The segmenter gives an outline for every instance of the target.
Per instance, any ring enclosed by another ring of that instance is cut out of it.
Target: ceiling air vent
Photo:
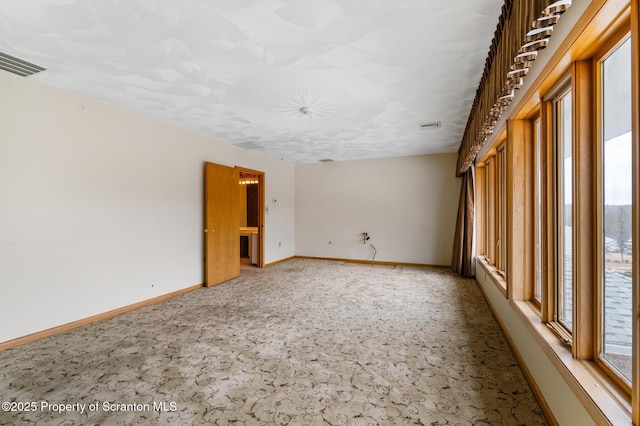
[[[2,52],[0,52],[0,69],[22,76],[29,76],[45,70],[45,68],[39,66],[15,57]]]
[[[245,142],[234,144],[234,146],[236,146],[246,150],[261,150],[265,148],[256,143],[249,141],[250,142]]]
[[[419,128],[423,130],[432,129],[436,129],[441,127],[441,122],[437,121],[438,122],[433,122],[419,123]]]

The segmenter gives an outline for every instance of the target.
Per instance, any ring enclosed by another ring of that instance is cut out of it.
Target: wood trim
[[[451,265],[420,264],[418,263],[396,262],[388,261],[375,261],[373,266],[407,266],[424,267],[443,268],[447,269],[451,268]],[[371,264],[371,261],[367,260],[356,259],[336,258],[331,258],[311,256],[295,256],[292,258],[301,259],[308,259],[321,260],[336,261],[348,263],[365,264]]]
[[[632,386],[616,372],[610,363],[602,357],[603,339],[604,334],[603,325],[604,321],[603,312],[599,307],[604,306],[604,278],[603,233],[603,168],[603,122],[604,118],[602,104],[603,100],[602,71],[602,66],[607,57],[627,39],[630,31],[630,25],[618,25],[613,35],[601,45],[592,61],[593,79],[594,83],[593,92],[593,118],[594,125],[593,132],[593,144],[589,145],[593,150],[592,154],[593,158],[592,179],[594,191],[592,195],[593,209],[593,236],[592,240],[594,257],[592,272],[593,287],[591,286],[593,303],[593,335],[592,346],[593,360],[609,377],[613,384],[631,397],[632,391]]]
[[[527,194],[526,198],[528,205],[525,211],[526,219],[526,231],[528,235],[526,244],[525,259],[526,265],[524,291],[525,296],[524,299],[536,304],[540,307],[539,302],[535,297],[537,281],[537,266],[539,262],[542,266],[542,261],[538,257],[538,252],[537,248],[538,238],[543,228],[539,226],[538,219],[542,217],[542,214],[538,212],[538,200],[537,196],[538,192],[538,179],[542,177],[538,169],[543,163],[541,154],[538,159],[538,151],[541,147],[541,136],[536,129],[536,123],[541,124],[540,115],[540,110],[537,114],[527,119],[527,124],[531,139],[531,143],[526,149],[526,165],[527,169],[525,181]]]
[[[607,0],[594,19],[589,25],[573,47],[575,61],[576,60],[588,59],[598,55],[598,51],[605,49],[609,49],[608,43],[616,44],[624,35],[630,31],[629,24],[631,12],[629,0]],[[594,43],[593,40],[610,40],[609,42],[601,43]]]
[[[638,282],[640,278],[640,256],[637,249],[640,244],[640,186],[637,182],[640,182],[640,0],[631,0],[631,31],[632,37],[631,41],[632,61],[632,132],[633,160],[634,164],[633,171],[633,202],[634,208],[632,229],[635,254],[633,258],[633,304],[633,334],[636,344],[632,359],[632,380],[634,384],[632,391],[632,417],[634,425],[640,425],[640,353],[638,342],[640,338],[640,286]]]
[[[508,277],[507,281],[509,297],[518,300],[524,300],[526,296],[525,282],[527,282],[527,259],[522,254],[527,252],[528,238],[531,233],[527,226],[525,207],[530,205],[530,200],[527,199],[527,163],[526,148],[532,144],[527,121],[522,120],[507,120],[506,166],[507,240],[507,265]]]
[[[624,8],[629,0],[593,0],[562,42],[537,78],[532,82],[527,84],[528,88],[518,102],[512,107],[510,117],[513,119],[526,117],[540,104],[543,98],[570,68],[572,62],[584,56],[585,52],[589,47],[590,43],[577,43],[578,40],[590,34],[599,39],[599,34],[605,31],[620,10]]]
[[[544,101],[541,106],[541,141],[544,158],[542,168],[544,172],[542,185],[543,197],[543,275],[542,298],[542,322],[552,322],[554,317],[555,295],[553,290],[554,286],[549,284],[555,281],[555,263],[555,200],[555,163],[553,121],[553,106],[551,101]]]
[[[265,268],[271,267],[281,263],[284,263],[296,258],[296,256],[292,256],[285,258],[269,263],[264,265]]]
[[[260,246],[259,249],[259,259],[258,266],[261,268],[265,268],[265,237],[266,233],[265,222],[265,214],[266,205],[265,207],[266,199],[265,201],[266,183],[266,174],[262,172],[259,176],[259,181],[258,196],[259,200],[258,204],[259,212],[258,216],[259,218],[259,235],[258,237]]]
[[[521,318],[522,322],[536,341],[537,345],[544,351],[547,357],[587,411],[598,425],[629,425],[629,413],[630,407],[622,394],[607,385],[607,379],[594,365],[592,361],[575,359],[553,332],[541,322],[534,309],[528,302],[520,301],[511,301],[510,304],[515,313]]]
[[[594,149],[594,84],[593,61],[588,59],[574,62],[572,73],[573,87],[572,91],[573,117],[573,175],[573,240],[572,244],[573,256],[573,324],[580,324],[580,327],[573,327],[573,356],[579,359],[594,359],[594,329],[595,325],[594,296],[595,289],[594,270],[594,237],[595,233],[594,222],[594,163],[593,159]]]
[[[598,307],[603,306],[604,298],[604,262],[605,254],[601,248],[604,246],[604,238],[603,229],[604,213],[602,208],[604,199],[603,194],[604,171],[603,162],[604,158],[603,132],[603,121],[604,115],[602,105],[603,98],[602,71],[602,53],[594,60],[595,92],[594,118],[596,145],[594,152],[594,186],[595,190],[594,199],[594,227],[596,250],[594,254],[594,279],[595,283],[594,294],[597,306],[594,313],[594,360],[598,366],[609,369],[608,365],[600,360],[601,350],[604,344],[604,311]]]
[[[532,135],[532,145],[529,152],[530,182],[529,188],[531,192],[528,198],[532,203],[531,208],[528,212],[531,216],[530,230],[532,237],[529,247],[533,249],[533,256],[528,256],[531,262],[530,281],[527,291],[527,300],[531,300],[540,310],[543,298],[542,290],[536,300],[537,280],[541,281],[541,291],[544,287],[545,275],[548,267],[545,258],[546,237],[545,233],[546,225],[545,205],[546,201],[546,181],[547,181],[545,140],[542,124],[542,106],[530,120]],[[541,268],[538,270],[538,263]]]
[[[481,228],[485,226],[485,222],[487,219],[485,216],[486,191],[485,193],[486,186],[485,181],[486,177],[484,163],[476,165],[475,176],[475,192],[476,190],[475,199],[475,227],[476,249],[477,255],[486,255],[486,237],[485,233]]]
[[[567,111],[562,102],[570,98],[572,110],[574,106],[573,95],[573,86],[569,85],[560,89],[550,102],[551,116],[549,123],[551,127],[551,152],[554,158],[552,172],[553,182],[550,194],[553,194],[553,204],[552,217],[556,218],[552,227],[553,231],[552,246],[548,248],[554,253],[553,259],[554,271],[550,287],[553,302],[550,306],[552,314],[550,320],[564,326],[568,335],[572,336],[573,328],[569,329],[567,321],[562,316],[564,306],[568,303],[564,299],[564,295],[568,282],[572,282],[575,291],[575,271],[573,267],[566,271],[565,264],[565,255],[566,245],[570,242],[572,253],[575,245],[575,206],[573,202],[575,195],[574,174],[576,149],[575,138],[573,134],[573,115],[572,113],[570,146],[571,152],[571,173],[569,177],[572,187],[571,210],[572,230],[569,242],[565,231],[566,211],[565,212],[566,179],[567,175],[564,160],[566,155],[565,148],[563,114]],[[575,309],[571,310],[571,322],[575,325],[575,319],[573,315]],[[572,255],[572,265],[574,264]]]
[[[598,369],[593,367],[593,362],[574,359],[571,354],[552,331],[542,322],[536,308],[528,301],[508,300],[509,307],[521,320],[535,342],[543,351],[548,359],[585,409],[598,425],[614,425],[618,426],[629,425],[630,406],[621,393],[616,389],[609,386],[607,380]],[[507,327],[496,311],[482,284],[476,279],[477,283],[505,336],[535,394],[550,423],[558,425],[558,423],[536,382],[535,376],[528,370],[528,366],[518,348],[514,343]],[[488,278],[495,279],[494,273],[490,271],[486,264],[481,263]]]
[[[498,270],[509,273],[505,258],[506,252],[506,241],[505,234],[507,234],[506,223],[507,218],[503,218],[503,207],[502,174],[506,172],[505,168],[507,159],[507,127],[506,122],[498,131],[499,137],[483,156],[484,178],[484,214],[486,221],[484,225],[486,234],[485,241],[485,259]],[[506,292],[506,280],[501,281]],[[507,209],[505,205],[505,214]]]
[[[483,269],[485,273],[505,299],[507,298],[507,283],[504,279],[498,272],[498,270],[484,259],[476,258],[476,267],[479,267]]]
[[[506,218],[507,214],[506,185],[506,158],[507,154],[506,141],[506,135],[504,141],[498,146],[495,158],[496,169],[495,170],[495,188],[496,202],[495,206],[496,218],[495,224],[496,240],[496,266],[498,270],[502,271],[505,275],[509,273],[506,262],[507,252],[507,229]]]
[[[48,337],[110,318],[136,309],[155,304],[174,297],[205,287],[205,284],[199,284],[159,296],[129,305],[99,314],[48,329],[11,340],[0,343],[0,351],[13,348],[25,344],[33,342],[40,339]]]
[[[574,312],[580,312],[580,317],[574,317],[574,324],[581,324],[579,334],[574,341],[575,355],[580,358],[591,358],[595,350],[594,314],[596,309],[593,299],[595,289],[596,239],[600,232],[596,232],[594,163],[595,143],[594,97],[597,93],[592,80],[587,82],[589,73],[593,76],[593,57],[619,39],[631,22],[632,44],[632,83],[634,183],[634,250],[640,240],[640,215],[638,209],[640,199],[640,138],[640,0],[592,0],[573,27],[522,96],[512,106],[509,118],[528,119],[541,107],[543,157],[544,170],[543,175],[544,200],[548,201],[543,208],[544,249],[543,276],[546,283],[555,281],[554,227],[553,222],[555,215],[552,201],[555,197],[555,185],[551,178],[555,173],[553,165],[552,108],[546,95],[553,94],[553,88],[569,71],[573,71],[575,84],[580,88],[574,88],[574,108],[582,118],[578,127],[574,128],[574,140],[579,142],[574,147],[574,168],[575,178],[573,184],[574,206],[579,206],[574,213],[573,221],[587,224],[575,233],[573,242],[575,261],[575,282],[584,282],[587,291],[574,298]],[[634,385],[626,407],[624,396],[606,374],[606,369],[599,369],[594,362],[571,358],[571,352],[553,335],[547,336],[550,332],[544,323],[553,320],[554,297],[548,284],[543,286],[542,311],[537,313],[537,325],[530,319],[524,322],[539,333],[550,338],[549,342],[540,343],[550,358],[565,365],[564,369],[558,368],[562,375],[599,424],[629,424],[630,419],[620,414],[620,407],[632,414],[634,425],[640,425],[640,351],[634,348],[632,377]],[[638,283],[640,267],[640,257],[633,256],[634,286],[633,294],[634,342],[640,337],[640,287]],[[599,378],[598,389],[592,389],[593,381],[584,372],[589,370]],[[610,399],[598,397],[591,399],[587,395],[609,393]],[[488,142],[493,144],[501,137],[496,134]],[[512,300],[511,304],[519,306],[526,303]],[[483,285],[489,290],[488,276]],[[519,255],[530,256],[527,250]],[[529,250],[535,250],[534,245],[528,245]],[[545,345],[554,348],[547,351]]]
[[[485,164],[486,210],[486,216],[487,220],[486,225],[486,231],[487,235],[486,239],[487,243],[487,248],[485,256],[489,259],[489,262],[495,265],[497,259],[496,246],[496,242],[497,234],[495,225],[497,216],[496,211],[496,202],[497,198],[495,193],[496,169],[496,157],[493,156],[486,159]]]
[[[265,265],[265,267],[269,267],[284,263],[294,259],[301,259],[322,260],[361,264],[371,264],[371,261],[358,259],[336,258],[332,258],[312,256],[304,256],[296,255],[294,256],[288,257]],[[404,266],[427,267],[437,268],[450,269],[451,265],[446,265],[424,264],[403,262],[375,261],[373,266]]]
[[[536,153],[535,128],[538,117],[537,115],[524,121],[526,142],[523,148],[524,164],[524,199],[523,226],[525,235],[524,240],[524,250],[521,254],[523,265],[523,300],[535,301],[536,271],[536,209],[535,189],[536,181],[535,163]]]

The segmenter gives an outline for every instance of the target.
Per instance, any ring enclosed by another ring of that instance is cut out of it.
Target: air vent
[[[29,76],[40,72],[45,70],[45,68],[39,66],[15,57],[2,52],[0,52],[0,69],[22,76]]]
[[[321,159],[317,161],[321,162],[332,162],[335,160],[331,159]]]
[[[262,150],[265,148],[253,142],[249,141],[250,142],[245,142],[234,144],[234,146],[239,147],[243,149],[250,150]]]
[[[436,129],[441,127],[441,122],[437,121],[438,122],[431,122],[423,123],[419,123],[419,128],[424,130],[431,129]]]

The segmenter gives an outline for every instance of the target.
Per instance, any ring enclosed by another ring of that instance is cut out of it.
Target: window
[[[601,360],[626,382],[630,383],[632,375],[632,315],[632,217],[632,167],[631,96],[631,44],[629,38],[599,63],[601,74],[600,80],[602,96],[600,100],[601,116],[600,148],[601,152],[601,182],[600,211],[601,223],[600,246],[600,270],[601,288],[599,302],[601,329],[599,353]]]
[[[572,195],[573,179],[573,149],[572,126],[572,94],[571,89],[566,89],[553,101],[554,115],[554,127],[556,170],[555,178],[557,195],[556,200],[556,277],[554,293],[555,297],[555,307],[554,320],[571,333],[573,326],[573,207]]]
[[[496,239],[496,251],[498,255],[496,265],[497,270],[501,272],[503,276],[506,276],[506,174],[505,161],[506,159],[505,148],[504,144],[497,149],[496,160],[497,167],[496,174],[496,191],[498,198],[496,209],[497,216],[496,221],[497,232]]]
[[[482,235],[477,239],[482,246],[477,252],[483,255],[483,264],[491,269],[491,276],[494,277],[494,282],[505,296],[507,289],[506,276],[507,246],[506,242],[508,217],[507,210],[507,179],[506,130],[490,151],[477,162],[476,171],[476,201],[482,209],[478,229]]]
[[[481,162],[484,173],[477,174],[478,179],[477,184],[483,186],[482,199],[479,203],[484,207],[482,229],[484,233],[483,237],[484,247],[483,251],[486,263],[494,267],[496,272],[504,278],[506,274],[507,247],[506,242],[507,219],[506,172],[506,132],[496,146]],[[504,288],[507,284],[502,282]]]
[[[485,218],[487,219],[485,222],[486,247],[485,252],[485,256],[489,264],[495,265],[495,251],[494,247],[495,239],[494,219],[495,200],[494,181],[495,183],[494,158],[490,157],[485,163],[485,181],[486,207]]]
[[[543,219],[543,182],[542,177],[544,173],[542,160],[543,150],[541,138],[541,121],[538,117],[534,122],[533,128],[534,132],[534,152],[535,158],[534,162],[535,166],[534,176],[535,182],[535,191],[534,195],[535,199],[535,210],[534,214],[535,220],[534,224],[535,234],[535,282],[533,300],[539,304],[541,303],[542,297],[543,265],[543,230],[544,226]]]
[[[513,309],[527,324],[534,342],[542,348],[560,374],[580,384],[575,393],[598,424],[631,424],[640,426],[640,318],[639,261],[634,255],[638,248],[638,210],[640,164],[639,129],[640,94],[638,41],[640,26],[631,27],[629,16],[640,16],[639,0],[632,15],[629,5],[605,3],[613,9],[597,13],[599,18],[583,30],[558,63],[550,62],[536,86],[529,89],[502,125],[502,129],[480,153],[479,161],[485,173],[481,192],[483,216],[479,227],[490,261],[479,259],[485,273],[477,281],[484,287],[487,276],[505,290],[500,293],[510,301],[499,309]],[[503,322],[504,329],[520,333],[507,323]],[[498,292],[487,298],[493,301]]]

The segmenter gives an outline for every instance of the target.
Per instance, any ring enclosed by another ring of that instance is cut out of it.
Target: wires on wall
[[[362,235],[363,240],[363,244],[366,244],[370,237],[368,233],[369,232],[363,232]],[[373,244],[370,244],[371,248],[373,248],[374,252],[373,256],[371,260],[371,264],[373,267],[374,263],[374,260],[377,253],[377,250]]]
[[[367,232],[363,232],[362,234],[363,238],[363,244],[367,244],[366,243],[370,238]]]

